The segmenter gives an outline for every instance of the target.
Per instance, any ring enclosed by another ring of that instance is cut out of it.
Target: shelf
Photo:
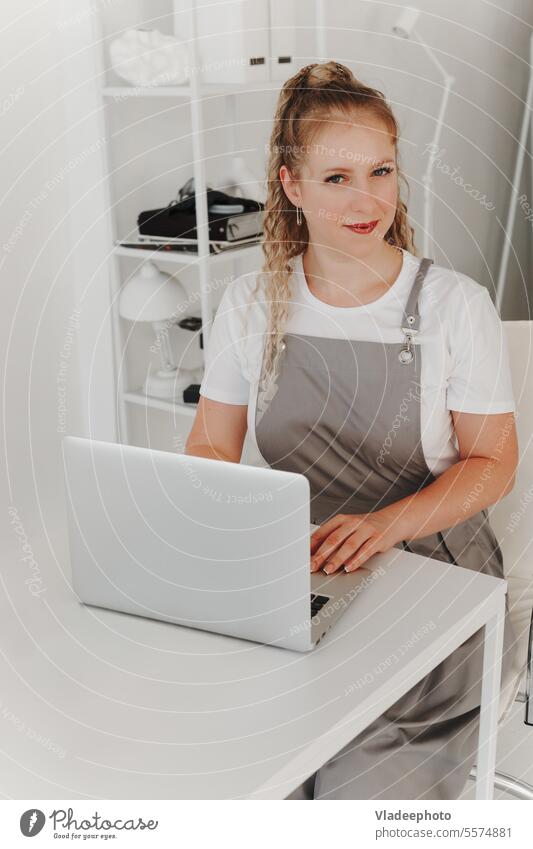
[[[130,257],[143,260],[152,259],[157,259],[159,261],[165,261],[184,266],[189,266],[198,263],[200,257],[196,251],[185,252],[177,251],[167,251],[155,248],[154,249],[136,248],[125,247],[121,245],[113,245],[113,251],[116,255]],[[261,241],[256,243],[230,249],[214,254],[209,254],[209,260],[215,264],[230,257],[243,256],[247,256],[251,254],[261,247]]]
[[[105,86],[102,90],[103,96],[112,99],[128,99],[138,97],[164,97],[189,99],[193,97],[193,92],[190,85],[162,86],[140,86],[119,85],[115,86]],[[253,81],[246,83],[228,83],[224,84],[208,83],[201,84],[199,90],[201,97],[222,96],[227,96],[249,92],[256,93],[263,91],[278,91],[282,85],[282,81]]]
[[[137,234],[128,238],[118,238],[111,212],[114,208],[111,186],[111,161],[108,149],[113,134],[107,125],[118,104],[140,98],[147,108],[150,98],[159,98],[157,109],[149,107],[149,111],[172,113],[180,129],[182,124],[181,107],[185,106],[190,113],[192,148],[191,164],[197,196],[207,190],[206,167],[207,160],[204,148],[204,111],[212,103],[222,102],[226,111],[226,131],[229,137],[225,148],[229,153],[240,148],[237,137],[236,96],[250,94],[256,98],[263,92],[278,96],[284,80],[261,80],[257,78],[245,83],[203,82],[198,74],[191,74],[184,85],[148,86],[132,86],[114,74],[107,77],[101,54],[99,78],[105,82],[100,88],[101,106],[98,117],[102,124],[102,136],[106,138],[105,154],[107,207],[110,212],[110,243],[108,247],[112,280],[112,311],[115,377],[118,384],[117,429],[124,441],[128,442],[128,421],[132,415],[131,404],[145,410],[158,410],[192,420],[196,415],[198,404],[187,404],[182,401],[160,399],[146,395],[143,386],[130,391],[126,368],[117,375],[117,364],[122,362],[124,354],[121,322],[116,304],[121,288],[123,272],[131,270],[121,260],[129,260],[139,266],[150,259],[159,265],[170,264],[172,273],[191,268],[198,277],[204,342],[207,348],[214,315],[211,264],[217,277],[227,270],[225,264],[239,259],[251,260],[255,266],[260,263],[264,242],[264,236],[240,246],[236,245],[212,254],[207,241],[209,219],[203,200],[199,215],[202,237],[200,254],[195,244],[192,251],[165,250],[159,245],[137,246]],[[193,67],[199,67],[195,35],[193,42]],[[101,45],[105,42],[103,37],[96,40]]]
[[[125,392],[121,393],[122,400],[129,403],[145,407],[167,411],[172,411],[189,416],[194,417],[198,406],[197,404],[189,404],[172,401],[168,401],[145,395],[142,391]]]

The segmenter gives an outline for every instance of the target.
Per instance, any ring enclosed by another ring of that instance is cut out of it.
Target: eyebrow
[[[352,170],[350,166],[347,166],[344,164],[328,168],[322,171],[322,173],[326,173],[340,171],[347,171]],[[377,168],[382,165],[390,163],[395,164],[394,159],[387,158],[378,161],[374,163],[371,163],[373,168]]]

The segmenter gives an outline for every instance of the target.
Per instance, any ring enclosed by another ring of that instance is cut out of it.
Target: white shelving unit
[[[211,100],[224,98],[228,129],[227,150],[237,150],[236,129],[237,125],[236,98],[241,93],[277,91],[283,83],[277,80],[242,84],[238,83],[221,85],[202,83],[194,73],[186,86],[137,87],[125,85],[103,85],[101,91],[106,109],[125,99],[164,98],[189,101],[190,111],[198,242],[198,251],[185,253],[132,248],[120,245],[111,215],[110,261],[111,313],[115,361],[117,433],[119,441],[129,443],[128,405],[138,405],[147,408],[167,411],[192,418],[198,405],[165,401],[146,395],[141,391],[130,386],[124,369],[117,364],[123,363],[123,344],[118,306],[122,278],[120,262],[121,256],[140,260],[139,264],[151,259],[159,263],[198,269],[204,354],[207,348],[213,316],[212,301],[209,282],[211,268],[222,262],[255,254],[259,262],[261,255],[260,244],[245,246],[217,254],[210,254],[208,239],[208,222],[203,125],[203,111]],[[320,54],[324,53],[323,2],[316,2],[317,49]],[[195,15],[193,14],[193,36],[190,46],[191,67],[199,67]],[[108,209],[112,209],[110,185],[109,156],[106,150],[104,155]],[[98,31],[96,44],[104,45],[102,21],[98,18],[94,23]],[[99,79],[105,80],[105,58],[101,52]]]
[[[123,347],[118,306],[121,283],[121,270],[118,258],[123,257],[138,259],[140,263],[152,259],[163,266],[167,264],[184,268],[197,267],[199,275],[203,341],[206,351],[213,316],[212,301],[209,289],[209,270],[233,256],[243,257],[255,253],[259,257],[260,245],[252,245],[214,255],[210,254],[208,241],[205,163],[203,136],[203,109],[211,98],[225,97],[230,120],[229,149],[235,149],[235,96],[241,92],[249,92],[252,86],[200,84],[196,75],[192,75],[190,85],[158,87],[103,86],[102,95],[108,107],[127,98],[159,98],[184,99],[189,102],[190,108],[193,149],[193,174],[195,179],[198,240],[198,251],[185,253],[131,248],[115,244],[119,239],[113,233],[111,250],[112,318],[116,364],[121,363]],[[194,418],[197,405],[166,401],[151,397],[138,390],[132,390],[123,369],[119,369],[117,376],[117,431],[120,441],[129,442],[129,434],[127,405],[140,405],[146,408],[162,410]],[[265,83],[255,86],[256,90],[275,90],[279,88],[279,82]],[[196,42],[193,38],[191,49],[192,67],[198,66]],[[105,57],[101,57],[103,67]]]

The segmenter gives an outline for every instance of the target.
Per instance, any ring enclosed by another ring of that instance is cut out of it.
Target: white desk
[[[484,665],[477,798],[491,798],[495,751],[506,582],[395,549],[376,558],[375,565],[386,564],[386,574],[368,586],[314,651],[303,654],[81,605],[74,597],[59,564],[69,563],[65,552],[54,560],[32,540],[45,591],[34,598],[23,581],[28,571],[14,542],[2,569],[0,660],[1,689],[0,792],[6,798],[125,798],[282,799],[480,627],[488,623]],[[370,669],[380,667],[415,631],[432,622],[436,625],[383,674],[377,674],[361,688],[353,685]]]

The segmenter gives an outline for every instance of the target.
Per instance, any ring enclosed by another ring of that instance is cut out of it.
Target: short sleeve
[[[221,299],[212,324],[205,356],[205,369],[199,392],[207,398],[224,403],[247,405],[249,401],[249,383],[243,375],[239,352],[240,348],[239,309],[233,302],[230,289],[233,284],[229,284]]]
[[[513,392],[507,345],[503,325],[487,289],[481,286],[473,296],[462,296],[459,303],[450,328],[451,368],[448,378],[447,393],[447,409],[462,412],[482,414],[514,412],[516,408]]]

